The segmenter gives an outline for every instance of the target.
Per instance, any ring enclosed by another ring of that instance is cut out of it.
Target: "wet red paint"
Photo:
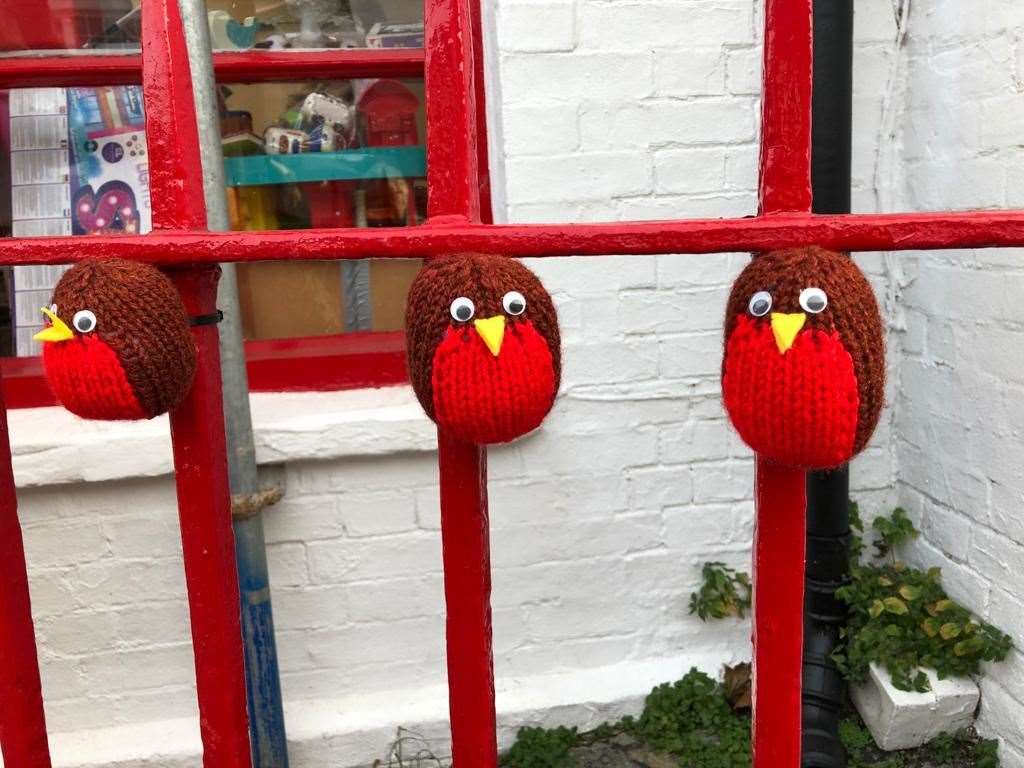
[[[217,326],[193,326],[199,361],[192,389],[181,405],[170,413],[170,420],[186,582],[188,591],[204,768],[251,768],[239,600],[226,452]],[[206,229],[202,170],[194,108],[191,71],[177,0],[150,2],[142,19],[143,75],[154,228]],[[190,316],[206,316],[216,311],[217,266],[177,270],[171,274]]]
[[[50,762],[25,558],[11,460],[6,409],[0,398],[0,565],[0,692],[0,747],[6,768],[50,768]]]
[[[756,514],[754,556],[753,768],[799,768],[801,759],[801,713],[805,555],[806,547],[806,477],[803,471],[783,467],[758,457],[756,469],[755,494]]]

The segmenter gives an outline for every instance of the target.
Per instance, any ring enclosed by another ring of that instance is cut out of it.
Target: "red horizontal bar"
[[[21,56],[0,58],[0,89],[40,87],[105,86],[135,84],[141,83],[141,56],[137,54],[99,54],[56,56],[44,56],[28,54]]]
[[[258,82],[366,78],[373,77],[423,77],[424,51],[420,49],[341,49],[316,51],[248,51],[215,53],[213,57],[216,77],[221,82]],[[105,54],[42,56],[30,55],[0,58],[0,89],[35,87],[63,87],[141,84],[141,56],[136,53],[123,54]]]
[[[343,49],[318,51],[251,51],[214,53],[215,76],[219,82],[258,82],[337,79],[423,77],[425,56],[423,49]]]
[[[258,392],[279,391],[331,391],[402,384],[408,381],[404,332],[354,333],[332,336],[253,341],[245,343],[250,390]]]
[[[528,224],[498,225],[437,223],[419,227],[212,233],[168,231],[141,236],[98,236],[86,238],[11,238],[0,240],[0,265],[67,264],[90,258],[117,257],[165,265],[283,260],[334,260],[376,258],[422,258],[460,251],[468,251],[526,257],[620,254],[682,254],[769,250],[812,243],[841,251],[885,251],[1024,246],[1024,211],[997,212],[892,214],[888,215],[838,215],[784,214],[752,218],[583,224]]]
[[[245,345],[250,390],[257,392],[290,391],[330,391],[398,385],[408,381],[404,332],[364,332],[325,336],[249,341]],[[57,402],[46,382],[40,357],[10,357],[0,359],[3,393],[9,409],[55,406]]]

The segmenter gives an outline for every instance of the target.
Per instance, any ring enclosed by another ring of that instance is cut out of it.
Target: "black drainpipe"
[[[840,715],[846,696],[846,685],[831,659],[841,626],[846,622],[846,606],[834,597],[835,589],[849,579],[848,546],[850,533],[848,507],[849,482],[848,465],[832,471],[807,474],[807,553],[803,679],[803,768],[846,768],[847,756],[838,734]],[[851,200],[853,0],[814,0],[814,77],[812,155],[813,212],[825,214],[850,213]]]

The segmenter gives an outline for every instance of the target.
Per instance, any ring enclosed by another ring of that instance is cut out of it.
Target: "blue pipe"
[[[245,662],[248,709],[254,768],[288,768],[287,743],[280,682],[262,516],[258,513],[234,522],[236,557],[240,591],[240,600]]]

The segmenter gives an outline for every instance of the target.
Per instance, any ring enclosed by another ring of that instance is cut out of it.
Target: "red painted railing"
[[[818,216],[810,215],[811,27],[810,0],[771,0],[767,3],[760,194],[761,215],[749,219],[567,225],[487,225],[489,206],[485,168],[478,7],[475,0],[426,0],[426,53],[217,54],[216,69],[227,80],[266,80],[426,73],[429,223],[421,228],[287,232],[205,233],[190,79],[176,0],[147,0],[141,71],[138,57],[96,57],[105,84],[143,80],[147,105],[156,232],[146,236],[7,240],[0,243],[0,264],[56,264],[105,255],[149,261],[171,269],[188,307],[201,314],[212,310],[215,272],[202,266],[224,261],[425,257],[472,250],[516,256],[689,253],[773,249],[812,242],[845,250],[896,250],[1024,245],[1024,212]],[[191,610],[205,766],[249,766],[236,584],[233,564],[215,328],[196,329],[201,364],[191,396],[171,417],[185,564]],[[494,687],[491,653],[490,581],[485,452],[440,434],[439,450],[453,753],[458,768],[494,768],[496,761]],[[759,768],[797,768],[800,760],[800,656],[802,645],[805,475],[757,461],[755,563],[755,765]],[[0,420],[0,739],[7,768],[47,768],[49,764],[23,552],[18,525],[5,418]],[[70,58],[0,60],[0,86],[95,85],[100,75]]]

